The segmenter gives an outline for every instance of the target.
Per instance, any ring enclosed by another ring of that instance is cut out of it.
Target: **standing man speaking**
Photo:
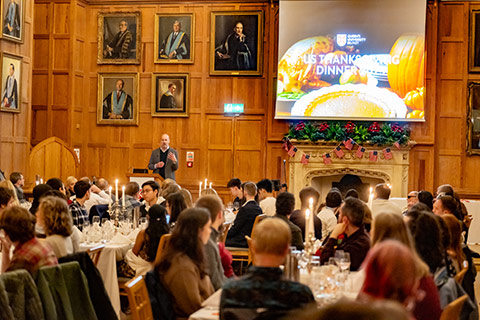
[[[160,148],[153,150],[149,161],[148,168],[154,172],[152,173],[158,173],[165,179],[169,178],[175,180],[175,172],[178,168],[178,155],[177,151],[169,146],[170,140],[169,136],[167,134],[163,134],[161,140],[161,144]]]

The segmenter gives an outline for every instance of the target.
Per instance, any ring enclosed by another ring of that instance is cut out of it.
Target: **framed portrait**
[[[0,111],[20,113],[21,102],[22,74],[22,57],[11,55],[3,52],[0,57],[2,62],[1,67],[1,90],[2,96],[0,106]]]
[[[466,145],[467,155],[480,155],[480,82],[470,82],[468,86],[468,92],[467,115],[467,128]]]
[[[97,124],[104,125],[138,125],[139,112],[138,95],[138,73],[99,73],[98,78]]]
[[[210,75],[262,75],[263,39],[263,11],[233,11],[229,12],[211,12],[211,24]]]
[[[154,57],[154,63],[194,63],[194,32],[195,22],[193,13],[173,14],[158,14],[158,12],[155,17]]]
[[[98,16],[98,51],[97,64],[140,64],[141,48],[141,17],[140,12],[126,13],[127,12],[104,13],[100,12]]]
[[[469,59],[469,72],[480,72],[480,10],[471,10],[470,17],[470,24]]]
[[[188,117],[189,89],[189,74],[176,74],[154,73],[152,76],[152,117]]]
[[[24,18],[25,0],[1,0],[1,11],[0,9],[2,20],[2,38],[19,43],[23,43],[24,27]]]

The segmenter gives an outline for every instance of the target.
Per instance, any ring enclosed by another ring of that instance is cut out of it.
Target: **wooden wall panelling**
[[[467,83],[466,79],[468,58],[468,3],[440,3],[439,8],[439,34],[438,49],[440,53],[438,57],[437,91],[435,149],[435,173],[434,188],[441,184],[448,183],[459,191],[463,188],[462,181],[467,173],[463,171],[462,166],[465,156],[464,150],[465,140],[465,117],[466,91]]]
[[[434,162],[435,162],[433,146],[416,146],[410,153],[409,181],[408,190],[427,190],[431,192],[434,190]]]
[[[25,11],[24,38],[22,44],[9,41],[4,39],[0,39],[0,48],[3,53],[8,53],[22,57],[22,87],[18,94],[21,98],[20,113],[16,113],[0,112],[0,169],[5,172],[7,179],[13,171],[22,172],[26,177],[28,173],[28,156],[30,149],[31,129],[31,115],[32,93],[31,95],[32,79],[31,73],[32,67],[33,43],[32,39],[33,29],[33,8],[34,4],[33,1],[25,1]],[[26,183],[29,183],[28,178]]]
[[[235,117],[235,126],[234,130],[235,134],[234,157],[234,172],[233,176],[239,177],[242,181],[247,180],[257,182],[264,178],[264,154],[264,147],[265,143],[263,137],[266,135],[263,117],[242,117]]]
[[[200,172],[204,176],[198,177],[199,181],[205,178],[219,185],[226,185],[228,181],[234,174],[234,159],[233,155],[234,143],[234,119],[228,117],[213,115],[207,116],[207,129],[206,137],[207,155],[205,159],[200,161],[200,164],[207,169]]]

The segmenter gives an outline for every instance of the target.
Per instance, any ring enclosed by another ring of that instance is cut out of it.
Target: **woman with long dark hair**
[[[169,228],[166,219],[166,210],[163,206],[156,204],[149,209],[147,216],[148,222],[148,226],[145,230],[141,230],[138,234],[133,248],[126,253],[124,260],[118,265],[118,272],[121,276],[132,277],[142,275],[150,270],[155,259],[160,239],[163,235],[169,233]]]
[[[208,210],[201,208],[192,208],[184,211],[178,219],[165,252],[162,256],[162,258],[155,268],[167,289],[171,294],[174,300],[174,309],[178,319],[187,318],[201,307],[202,302],[208,298],[214,291],[212,284],[205,270],[204,246],[208,241],[210,237],[210,231],[211,219]]]
[[[170,217],[169,224],[171,229],[175,226],[175,225],[181,212],[187,208],[186,201],[185,203],[185,199],[183,196],[180,192],[176,192],[171,194],[166,198],[166,208]]]

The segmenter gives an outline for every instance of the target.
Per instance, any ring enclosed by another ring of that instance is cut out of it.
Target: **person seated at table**
[[[255,236],[252,240],[252,249],[254,256],[254,266],[250,268],[249,273],[236,280],[228,281],[223,287],[220,304],[220,319],[253,319],[259,316],[265,319],[275,319],[280,318],[290,310],[300,308],[315,301],[310,289],[302,284],[284,279],[282,270],[278,267],[284,262],[291,243],[291,232],[287,222],[278,219],[265,219],[256,225],[254,230]]]
[[[53,190],[57,190],[65,194],[66,194],[66,190],[64,185],[61,179],[57,178],[49,178],[51,179],[47,180],[46,184],[50,186]]]
[[[14,201],[15,197],[14,199],[15,193],[11,190],[6,188],[0,187],[0,217],[2,214],[2,212],[8,208],[13,206],[15,202]]]
[[[180,192],[184,198],[187,208],[192,208],[193,206],[193,201],[192,196],[189,190],[185,188],[182,188],[180,191]]]
[[[220,289],[226,280],[219,250],[219,247],[217,243],[217,239],[220,234],[220,229],[224,223],[223,212],[223,204],[218,196],[210,195],[199,197],[194,207],[200,208],[204,208],[209,211],[212,222],[210,239],[205,246],[206,266],[207,273],[211,280],[215,290]]]
[[[65,181],[66,195],[68,199],[70,201],[75,197],[74,186],[77,181],[77,179],[73,176],[69,176]]]
[[[297,310],[291,311],[285,319],[306,320],[333,320],[331,319],[340,320],[412,320],[403,306],[398,302],[390,300],[378,300],[370,302],[367,304],[357,301],[353,301],[346,298],[342,298],[336,302],[319,307],[316,305],[310,307],[303,310]]]
[[[175,192],[177,193],[170,194],[166,199],[166,209],[168,213],[169,217],[169,224],[171,231],[175,226],[176,222],[182,211],[183,211],[187,208],[184,197],[183,196],[180,192]]]
[[[215,189],[211,188],[205,188],[200,191],[200,197],[210,195],[218,196],[218,194]]]
[[[72,218],[66,200],[55,196],[44,196],[40,201],[39,207],[36,213],[37,223],[44,231],[46,235],[46,239],[43,239],[53,250],[57,258],[59,258],[79,251],[79,237],[74,235],[73,236],[74,228]]]
[[[40,199],[44,194],[52,189],[49,185],[45,184],[39,184],[34,187],[32,192],[33,196],[33,200],[32,205],[29,210],[34,216],[38,208],[40,201]]]
[[[325,245],[321,253],[321,263],[323,264],[327,263],[330,257],[335,257],[335,250],[342,250],[349,253],[351,261],[350,269],[353,271],[357,271],[365,258],[370,247],[370,239],[364,228],[363,222],[364,220],[364,204],[361,200],[350,197],[347,197],[341,206],[339,212],[339,222],[335,227],[327,240]]]
[[[373,222],[372,235],[372,246],[374,247],[378,244],[386,240],[396,240],[407,246],[413,254],[416,265],[416,273],[419,279],[419,290],[425,291],[425,297],[416,301],[415,307],[413,310],[413,315],[416,320],[432,320],[439,319],[442,311],[440,304],[438,292],[432,275],[426,263],[419,257],[409,231],[402,217],[392,213],[380,213],[375,218]]]
[[[74,188],[76,196],[75,200],[70,204],[69,208],[71,212],[73,220],[73,224],[80,230],[83,230],[83,226],[85,222],[88,222],[88,213],[85,207],[85,202],[89,199],[90,195],[90,184],[83,180],[79,180],[75,185]]]
[[[243,196],[246,201],[241,207],[237,214],[232,226],[228,231],[225,246],[230,247],[249,248],[245,236],[250,236],[252,231],[253,225],[257,216],[263,214],[261,209],[255,200],[255,197],[257,193],[257,188],[255,183],[251,182],[247,182],[242,185],[243,191]]]
[[[299,194],[301,205],[300,210],[295,210],[291,215],[289,219],[296,225],[301,229],[302,233],[303,240],[305,241],[305,212],[310,206],[309,200],[313,197],[313,210],[316,214],[318,205],[320,194],[315,188],[311,187],[306,187],[301,190]],[[322,223],[315,213],[313,216],[314,222],[314,231],[316,239],[322,239]]]
[[[125,216],[128,217],[132,217],[132,213],[133,209],[142,205],[140,201],[138,200],[140,195],[140,188],[138,183],[133,181],[130,181],[125,187]],[[123,199],[120,199],[119,202],[122,203]]]
[[[168,245],[161,259],[158,263],[155,268],[167,289],[173,297],[174,303],[174,309],[177,319],[186,319],[193,313],[201,308],[202,302],[208,298],[214,291],[213,287],[205,269],[205,265],[204,246],[210,238],[211,228],[211,220],[209,212],[205,209],[201,208],[192,208],[186,210],[181,214],[173,231]]]
[[[25,269],[34,275],[39,268],[43,266],[50,266],[58,264],[54,251],[46,244],[40,242],[35,236],[34,230],[35,226],[35,218],[24,208],[18,206],[14,206],[5,210],[0,217],[0,230],[5,231],[5,237],[0,237],[0,242],[2,245],[2,272],[11,271],[19,269]],[[12,257],[10,257],[10,248],[13,244],[15,248]]]
[[[289,218],[294,209],[295,205],[295,199],[294,195],[288,192],[283,192],[278,195],[275,203],[276,213],[274,217],[281,219],[287,223],[291,231],[291,246],[295,246],[297,250],[303,250],[304,246],[301,232],[300,228],[289,220]]]
[[[158,183],[156,181],[150,180],[152,181],[147,181],[142,184],[142,196],[144,200],[144,205],[143,203],[140,207],[140,216],[142,217],[146,217],[147,213],[151,206],[155,205],[156,204],[161,204],[164,200],[163,198],[159,197],[159,191],[160,187]]]
[[[180,192],[180,187],[178,184],[174,183],[170,184],[169,184],[160,191],[160,193],[159,193],[163,200],[163,201],[161,204],[165,206],[166,205],[165,202],[169,195],[173,194],[174,193]]]
[[[381,299],[394,300],[399,302],[407,309],[413,307],[416,299],[419,282],[418,274],[416,271],[417,265],[414,255],[410,249],[398,241],[394,240],[387,240],[378,244],[371,249],[364,263],[363,268],[366,275],[364,284],[356,300],[368,303],[373,300]]]
[[[148,225],[147,229],[142,229],[138,234],[135,241],[134,247],[127,252],[124,259],[119,263],[117,268],[119,276],[132,278],[136,276],[143,275],[152,268],[152,264],[155,259],[160,239],[163,235],[169,233],[169,228],[166,219],[166,210],[163,206],[156,204],[151,207],[147,213]]]

